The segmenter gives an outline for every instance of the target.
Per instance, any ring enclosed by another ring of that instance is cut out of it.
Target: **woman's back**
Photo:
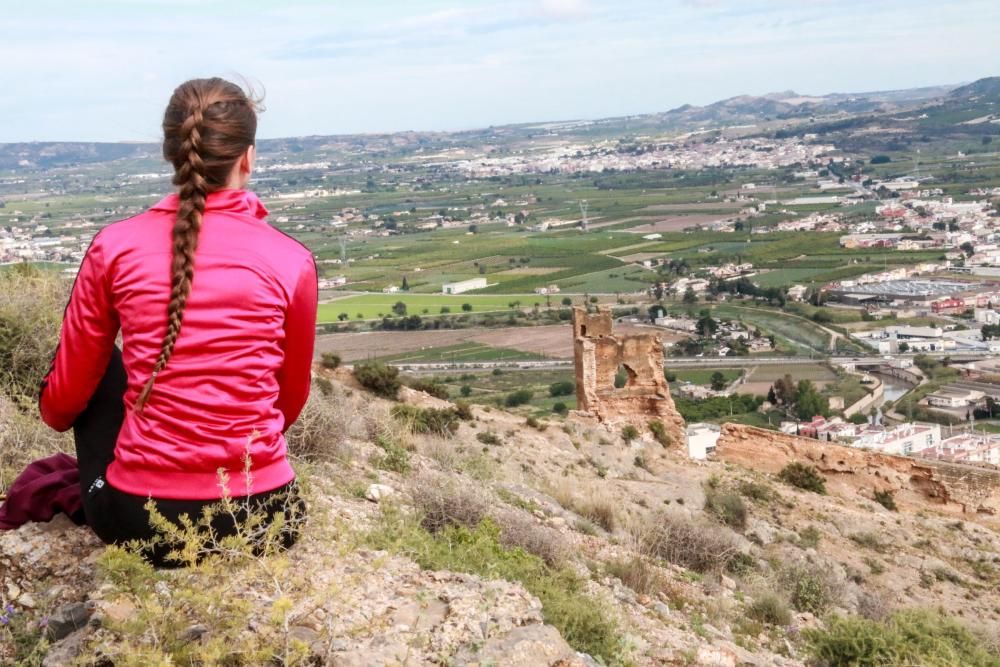
[[[107,478],[116,488],[133,494],[172,498],[204,498],[206,486],[217,495],[217,469],[228,471],[235,496],[278,487],[294,478],[287,461],[282,431],[295,417],[309,389],[309,359],[296,356],[311,356],[316,304],[316,275],[311,253],[298,242],[269,226],[264,219],[267,212],[254,194],[244,190],[221,190],[208,194],[195,262],[193,288],[185,304],[184,321],[169,363],[161,372],[141,414],[128,409]],[[78,394],[79,362],[94,354],[88,347],[102,348],[121,324],[124,360],[128,381],[124,404],[132,405],[150,374],[164,335],[164,315],[170,295],[171,233],[179,201],[173,194],[140,215],[108,226],[95,238],[67,309],[68,330],[62,344],[73,346],[74,373],[61,374],[56,367],[43,394],[42,409],[57,412],[67,394]],[[252,487],[246,489],[241,474],[247,453],[251,458]]]

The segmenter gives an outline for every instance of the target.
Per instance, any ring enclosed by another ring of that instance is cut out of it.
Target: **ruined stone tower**
[[[675,408],[663,370],[664,354],[661,341],[655,333],[615,335],[612,330],[612,315],[609,306],[599,306],[597,313],[588,313],[583,307],[573,307],[574,354],[578,410],[592,415],[602,422],[628,422],[644,428],[649,420],[658,419],[663,423],[674,442],[680,445],[684,442],[684,421]],[[616,388],[614,384],[619,368],[623,368],[628,376],[624,387]]]

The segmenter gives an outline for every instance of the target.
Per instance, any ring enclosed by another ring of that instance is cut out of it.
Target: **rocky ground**
[[[1,664],[164,664],[186,660],[202,664],[501,665],[804,665],[809,659],[805,636],[837,613],[879,618],[901,607],[936,607],[995,637],[1000,623],[1000,536],[989,526],[932,513],[891,511],[869,499],[818,495],[782,484],[774,478],[720,462],[694,463],[654,441],[650,433],[625,443],[619,430],[576,417],[545,420],[536,427],[505,411],[475,407],[454,433],[427,434],[338,371],[322,379],[292,441],[310,510],[303,537],[289,552],[260,558],[229,556],[193,568],[152,572],[63,518],[0,534]],[[499,547],[477,533],[453,538],[447,549],[469,549],[468,562],[448,560],[439,549],[447,524],[473,527],[485,517],[499,526]],[[575,601],[596,606],[608,627],[591,618],[587,627],[611,636],[604,644],[574,625],[554,605],[574,609]],[[449,403],[404,388],[401,401],[419,408],[449,408]],[[578,582],[555,595],[559,571]],[[612,645],[603,655],[590,655],[583,647]],[[450,570],[425,567],[436,562],[452,562]],[[515,553],[535,554],[527,567]],[[509,575],[531,570],[531,578]]]

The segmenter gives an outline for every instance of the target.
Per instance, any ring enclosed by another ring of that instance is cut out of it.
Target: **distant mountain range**
[[[318,136],[264,140],[260,142],[261,153],[295,153],[307,151],[367,150],[386,155],[407,151],[510,141],[555,133],[584,140],[599,134],[682,131],[778,121],[782,129],[762,128],[760,132],[782,132],[789,134],[840,132],[873,125],[924,136],[949,133],[996,134],[1000,128],[993,120],[1000,119],[1000,77],[987,77],[968,84],[861,93],[836,93],[819,96],[802,95],[790,90],[757,96],[741,95],[703,106],[685,105],[665,112],[585,121],[509,125],[462,132],[403,132],[390,134]],[[132,159],[160,160],[158,144],[69,142],[0,143],[0,170],[62,167]]]

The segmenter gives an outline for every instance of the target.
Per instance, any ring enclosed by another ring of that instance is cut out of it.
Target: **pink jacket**
[[[128,384],[124,399],[126,414],[106,477],[111,486],[131,494],[168,499],[211,500],[222,496],[218,470],[228,474],[228,494],[236,496],[270,491],[294,479],[283,434],[299,414],[308,396],[317,310],[317,274],[309,249],[265,223],[266,209],[253,193],[242,190],[221,190],[209,194],[196,253],[193,283],[173,355],[158,378],[141,416],[131,408],[151,372],[166,329],[166,311],[170,292],[171,234],[179,199],[174,193],[144,213],[108,226],[96,235],[84,259],[67,305],[57,353],[41,389],[40,408],[43,420],[57,431],[68,430],[87,404],[107,366],[119,329]],[[251,473],[243,475],[247,454]]]

